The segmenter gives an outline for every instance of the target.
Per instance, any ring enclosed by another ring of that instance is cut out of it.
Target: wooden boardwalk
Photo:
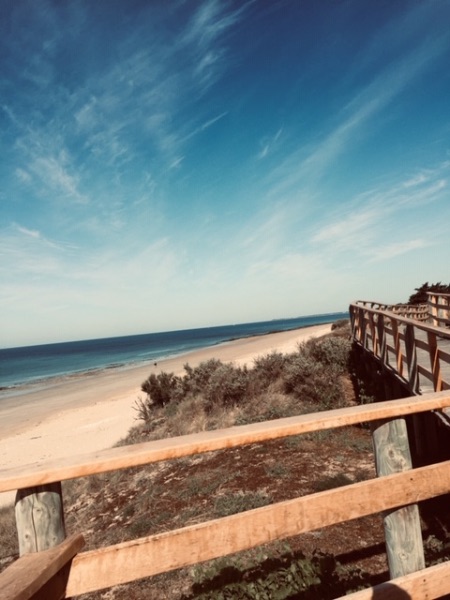
[[[374,302],[360,301],[350,304],[350,311],[353,339],[360,347],[378,366],[381,371],[392,376],[408,395],[419,395],[450,389],[450,313],[450,295],[430,295],[430,303],[414,307],[403,305],[389,306]],[[450,409],[444,409],[437,414],[446,425],[450,427]]]
[[[373,306],[374,303],[357,302],[350,305],[350,314],[354,341],[371,356],[378,361],[381,366],[395,375],[411,395],[450,389],[450,328],[443,326],[437,326],[423,320],[423,312],[420,313],[420,320],[411,316],[403,316],[382,305]],[[447,321],[441,318],[442,324]]]

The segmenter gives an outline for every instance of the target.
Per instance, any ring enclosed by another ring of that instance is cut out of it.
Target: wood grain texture
[[[450,460],[439,464],[403,472],[307,496],[173,531],[152,536],[80,554],[74,559],[67,588],[68,595],[77,595],[198,563],[246,549],[265,543],[405,505],[447,493],[450,488]]]
[[[28,553],[37,552],[53,547],[65,540],[65,530],[61,486],[58,481],[44,486],[37,486],[18,491],[15,504],[16,523],[19,543],[19,552],[21,556]]]
[[[389,569],[391,578],[399,577],[424,568],[425,562],[421,530],[419,511],[417,504],[412,504],[388,512],[383,514],[383,520]],[[412,469],[412,463],[405,419],[394,419],[389,421],[378,423],[372,429],[377,474],[381,477],[395,473],[403,472]]]
[[[67,567],[72,559],[84,546],[84,537],[78,534],[68,538],[58,546],[42,552],[26,555],[20,558],[0,574],[0,596],[2,600],[36,600],[43,598],[54,600],[64,597],[69,571]]]
[[[305,433],[345,426],[381,419],[445,408],[450,406],[450,392],[441,393],[365,405],[332,410],[212,431],[110,449],[55,461],[46,461],[16,469],[0,470],[0,492],[18,489],[115,470],[217,450]]]

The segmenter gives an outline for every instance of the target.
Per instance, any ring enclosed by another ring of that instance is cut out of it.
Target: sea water
[[[55,378],[115,368],[122,368],[147,362],[154,362],[186,353],[193,350],[241,338],[329,323],[348,317],[348,313],[334,313],[268,321],[165,332],[68,342],[4,349],[0,349],[0,395],[4,397],[13,394],[18,388],[28,384],[43,384]]]

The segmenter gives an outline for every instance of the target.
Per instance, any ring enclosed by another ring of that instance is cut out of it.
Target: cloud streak
[[[449,85],[444,65],[450,49],[443,3],[391,9],[368,4],[364,19],[354,3],[335,3],[325,15],[317,3],[272,3],[269,9],[259,3],[230,0],[113,3],[108,7],[85,0],[67,4],[26,0],[6,7],[7,19],[0,22],[1,124],[0,244],[3,293],[0,314],[19,311],[7,324],[11,340],[15,329],[34,327],[40,310],[57,313],[69,323],[103,325],[102,336],[120,324],[121,331],[205,325],[229,321],[344,309],[349,296],[364,296],[368,278],[383,288],[388,264],[409,257],[428,257],[436,250],[437,259],[422,262],[431,271],[423,277],[431,280],[449,262],[446,223],[450,218],[448,140],[450,122],[445,101]],[[334,290],[319,308],[316,289],[325,279]],[[404,271],[388,292],[410,284]],[[27,325],[18,313],[29,315]]]

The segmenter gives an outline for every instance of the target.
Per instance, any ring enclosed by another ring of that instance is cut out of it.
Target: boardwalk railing
[[[404,508],[420,501],[448,493],[450,489],[450,460],[297,498],[226,517],[81,553],[82,537],[75,535],[45,551],[24,555],[0,575],[1,600],[19,600],[43,598],[50,600],[75,596],[191,565],[254,547],[258,545],[380,512]],[[63,480],[132,467],[311,432],[369,422],[375,422],[450,407],[450,393],[440,392],[423,396],[339,409],[139,444],[56,461],[49,461],[17,469],[0,471],[0,492],[19,489],[21,498],[36,495],[42,500],[47,490]],[[445,563],[389,581],[390,596],[384,596],[385,588],[378,586],[346,597],[360,600],[380,597],[405,598],[405,591],[410,599],[437,598],[450,592],[450,563]],[[358,327],[362,336],[371,334],[373,344],[382,346],[381,352],[388,352],[384,336],[374,333],[378,325],[371,317],[358,312]],[[33,505],[30,510],[34,511],[33,525],[38,521],[42,530],[51,531],[52,511],[46,511]],[[29,529],[24,533],[29,537],[37,536],[37,531]]]
[[[430,307],[429,303],[424,303],[416,305],[404,304],[397,304],[393,305],[371,301],[358,301],[357,304],[362,305],[368,308],[376,309],[382,311],[388,311],[400,316],[417,320],[423,322],[427,322],[430,317]]]
[[[441,293],[427,292],[428,298],[428,311],[430,319],[433,325],[443,327],[450,327],[450,294]]]
[[[419,304],[389,304],[372,301],[358,301],[357,304],[370,308],[380,310],[384,312],[391,312],[397,315],[441,327],[450,327],[450,294],[433,292],[427,292],[427,302]]]
[[[423,322],[422,317],[413,318],[401,316],[393,311],[394,307],[366,301],[359,301],[351,304],[349,309],[353,338],[360,346],[374,357],[387,369],[397,376],[411,394],[450,389],[450,329]],[[433,301],[424,306],[432,306],[434,310],[442,310],[442,301],[436,303],[434,295]],[[434,315],[434,320],[443,323],[445,318],[442,312]]]

